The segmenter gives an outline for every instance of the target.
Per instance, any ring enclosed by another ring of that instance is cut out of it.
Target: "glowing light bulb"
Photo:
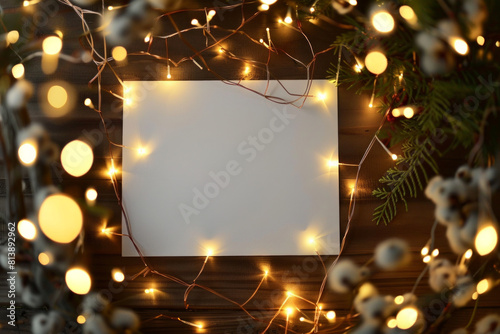
[[[78,324],[83,324],[87,321],[86,320],[85,316],[81,315],[79,315],[76,320]]]
[[[68,100],[68,94],[65,88],[61,86],[57,85],[54,85],[48,90],[47,95],[47,99],[50,105],[55,108],[57,109],[61,108],[65,106]]]
[[[285,23],[290,24],[293,22],[292,18],[290,16],[286,16],[284,20]]]
[[[264,273],[265,276],[268,276],[269,272],[268,270],[265,270]]]
[[[391,113],[393,113],[391,114],[395,117],[399,117],[401,116],[401,112],[400,109],[396,108],[394,108]]]
[[[439,249],[435,248],[437,249],[435,249],[432,251],[432,255],[433,257],[437,257],[439,254]]]
[[[90,108],[94,108],[94,106],[91,99],[90,98],[86,98],[84,101],[84,105]]]
[[[150,289],[145,289],[145,293],[148,294],[151,292]]]
[[[392,318],[388,319],[387,323],[387,327],[391,328],[391,329],[396,327],[397,326],[397,322],[396,318]]]
[[[61,152],[61,163],[65,171],[69,174],[75,177],[79,177],[87,173],[90,169],[93,163],[94,158],[92,148],[86,143],[82,141],[78,140],[74,140],[65,145],[65,146]]]
[[[457,53],[458,53],[461,55],[465,55],[468,53],[469,49],[468,45],[466,41],[460,38],[455,38],[453,41],[453,47]]]
[[[260,2],[267,5],[271,5],[275,3],[277,0],[260,0]]]
[[[96,200],[98,195],[97,191],[93,188],[90,188],[86,190],[86,196],[87,200],[91,201],[95,201]]]
[[[384,11],[379,11],[372,16],[372,24],[376,30],[382,33],[387,33],[393,30],[395,25],[395,23],[394,19],[388,12]]]
[[[24,0],[26,1],[23,1],[23,6],[26,7],[30,5],[30,2],[28,0]]]
[[[125,276],[124,274],[120,269],[116,268],[112,270],[112,277],[114,281],[119,282],[123,282],[125,278]]]
[[[398,159],[398,156],[396,154],[392,154],[391,157],[393,161],[394,159],[394,161]]]
[[[475,246],[477,251],[479,255],[484,256],[490,253],[496,248],[498,240],[498,235],[496,230],[494,226],[490,225],[482,228],[477,234],[475,240]]]
[[[292,314],[293,312],[293,308],[289,307],[288,306],[285,310],[287,315],[288,316]]]
[[[421,255],[424,256],[428,255],[429,251],[429,249],[426,245],[425,247],[423,247],[421,251]]]
[[[415,308],[407,307],[399,311],[396,317],[397,325],[398,328],[405,330],[410,328],[415,324],[418,317],[418,313],[416,309]]]
[[[319,100],[322,101],[324,101],[325,100],[327,96],[326,93],[320,92],[319,94],[318,92],[318,96],[317,94]]]
[[[473,253],[472,249],[468,249],[465,253],[464,255],[466,259],[470,259],[472,257]]]
[[[36,238],[37,234],[37,230],[34,224],[30,221],[26,219],[22,219],[18,224],[17,228],[22,237],[27,240],[33,240]]]
[[[337,167],[339,166],[339,162],[335,160],[329,160],[328,163],[328,167],[330,168]]]
[[[423,260],[424,263],[429,263],[431,259],[431,256],[428,255],[424,257]]]
[[[372,73],[376,75],[383,73],[386,70],[388,63],[386,56],[381,52],[377,51],[372,51],[370,52],[369,52],[365,59],[365,65],[368,70]]]
[[[19,79],[23,77],[25,72],[25,69],[23,64],[17,64],[13,66],[11,72],[14,78]]]
[[[477,300],[479,295],[477,294],[479,293],[475,292],[472,294],[472,299],[475,300]]]
[[[268,6],[270,5],[264,4],[261,5],[257,8],[261,11],[265,11],[269,10],[270,7]]]
[[[42,48],[45,53],[49,55],[53,55],[57,54],[61,51],[62,47],[62,41],[60,37],[56,36],[50,36],[46,38],[45,38],[42,44]]]
[[[477,44],[481,46],[483,46],[485,42],[485,38],[482,36],[478,36],[476,40]]]
[[[287,291],[286,293],[288,297],[290,297],[294,294],[290,291]]]
[[[315,8],[314,7],[310,7],[310,12],[313,13],[315,12]]]
[[[67,285],[70,290],[76,294],[85,295],[90,291],[91,285],[91,278],[89,274],[85,270],[78,268],[72,268],[66,272],[65,279]]]
[[[117,46],[112,49],[112,57],[117,61],[122,61],[126,59],[127,55],[127,50],[122,46]]]
[[[483,294],[488,291],[489,287],[489,283],[488,279],[484,279],[477,283],[477,285],[476,290],[479,295],[482,294]]]
[[[111,177],[112,176],[116,174],[116,172],[115,168],[111,167],[108,171],[108,173]]]
[[[369,108],[373,108],[373,104],[371,103],[369,103]]]
[[[336,313],[333,311],[329,311],[326,313],[326,317],[328,320],[332,320],[336,318]]]
[[[41,265],[48,265],[50,262],[50,256],[46,253],[43,252],[38,255],[38,260]]]
[[[500,41],[496,41],[495,45],[496,47],[500,47]]]
[[[223,53],[224,51],[224,50],[221,46],[218,51],[219,53]],[[261,38],[261,44],[263,40]]]
[[[211,249],[207,249],[207,257],[209,257],[213,255],[213,250]]]
[[[191,22],[192,25],[195,26],[199,26],[199,21],[196,19],[192,19]]]
[[[137,150],[139,155],[143,155],[146,154],[146,149],[142,147]]]
[[[396,297],[395,298],[394,300],[395,304],[400,305],[404,302],[404,297],[401,295],[400,295]]]
[[[47,237],[53,241],[60,243],[70,243],[80,234],[83,224],[83,216],[79,205],[71,198],[62,194],[57,194],[46,197],[39,210],[38,217],[39,224],[42,231]]]
[[[211,18],[215,16],[216,15],[216,11],[212,9],[212,11],[211,9],[208,13],[208,16]]]
[[[361,73],[362,69],[362,66],[358,65],[360,64],[355,64],[357,65],[354,65],[354,69],[357,73]]]
[[[417,17],[414,11],[411,7],[407,5],[404,5],[399,8],[399,12],[401,16],[402,17],[411,24],[416,24],[417,22]]]
[[[35,161],[37,157],[37,149],[34,143],[28,141],[21,144],[18,150],[18,155],[19,159],[23,165],[28,166],[32,165]]]
[[[357,0],[350,0],[348,1],[351,6],[356,6],[357,4]]]
[[[144,42],[147,43],[151,40],[151,33],[148,33],[144,39]]]
[[[413,108],[411,107],[406,107],[403,112],[403,115],[407,118],[409,119],[413,117],[415,113]]]
[[[6,40],[8,44],[15,44],[19,39],[19,32],[16,30],[12,30],[7,33]]]

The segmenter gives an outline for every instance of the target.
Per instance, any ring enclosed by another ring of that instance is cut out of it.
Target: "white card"
[[[313,255],[316,250],[323,254],[338,254],[339,248],[338,124],[336,87],[325,80],[315,80],[302,108],[274,102],[246,89],[216,81],[170,81],[160,82],[132,81],[126,82],[125,104],[123,114],[123,145],[133,149],[123,149],[122,184],[122,197],[131,224],[132,234],[145,256],[204,256],[210,251],[213,255],[232,256],[283,255]],[[301,80],[280,81],[286,90],[276,81],[271,81],[266,93],[289,101],[298,99],[294,104],[301,107],[303,100],[299,97],[307,92],[307,81]],[[122,256],[139,256],[128,238],[123,238]],[[242,81],[244,85],[262,93],[266,92],[266,81]],[[122,233],[128,233],[123,220]]]

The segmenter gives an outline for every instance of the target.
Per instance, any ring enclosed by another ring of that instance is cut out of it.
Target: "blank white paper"
[[[271,81],[266,93],[266,81],[242,81],[244,85],[254,90],[284,99],[271,101],[249,90],[217,81],[168,81],[162,82],[130,81],[125,83],[126,90],[123,114],[123,145],[131,149],[123,149],[122,172],[122,197],[131,224],[132,234],[145,256],[205,256],[210,249],[213,255],[232,256],[273,255],[313,255],[317,249],[321,254],[337,254],[339,250],[339,201],[338,158],[337,88],[325,80],[314,80],[305,103],[301,108],[275,102],[297,100],[294,104],[301,107],[300,95],[306,93],[307,81],[301,80],[281,81],[285,91],[277,81]],[[122,238],[122,256],[139,256],[128,238]],[[122,233],[127,233],[123,218]],[[143,148],[146,153],[141,155],[138,148]]]

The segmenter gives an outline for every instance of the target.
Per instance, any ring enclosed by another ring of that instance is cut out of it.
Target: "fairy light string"
[[[155,23],[166,16],[174,27],[177,32],[165,36],[149,34],[147,51],[140,51],[128,54],[128,56],[144,56],[166,61],[168,68],[168,73],[170,77],[170,63],[176,67],[187,61],[191,61],[201,70],[206,70],[226,84],[241,87],[278,104],[289,104],[301,109],[307,99],[313,97],[309,95],[315,64],[317,57],[332,50],[333,46],[315,53],[312,44],[300,27],[297,28],[289,24],[284,24],[285,27],[301,34],[309,45],[312,57],[309,63],[303,63],[284,50],[277,47],[272,39],[270,30],[266,28],[267,43],[262,43],[247,35],[242,28],[261,13],[257,12],[246,19],[243,10],[245,0],[241,3],[221,7],[217,10],[226,10],[241,7],[242,15],[242,20],[239,26],[223,38],[216,39],[212,33],[214,30],[228,31],[210,23],[207,8],[199,10],[181,10],[163,14],[156,18]],[[324,276],[315,302],[309,300],[293,293],[288,294],[274,315],[268,320],[257,319],[244,307],[256,295],[268,276],[266,272],[252,294],[245,302],[241,304],[227,297],[208,287],[195,283],[204,270],[210,255],[207,256],[198,274],[192,282],[188,283],[174,276],[155,270],[146,258],[134,238],[130,221],[124,204],[121,199],[119,187],[119,173],[114,166],[113,146],[125,149],[133,149],[113,142],[109,133],[102,110],[102,92],[107,93],[114,97],[124,101],[124,97],[112,91],[102,87],[103,72],[108,68],[121,86],[125,86],[122,80],[116,72],[113,65],[114,59],[107,55],[106,38],[102,39],[104,51],[102,55],[96,49],[92,30],[85,19],[85,15],[95,15],[102,17],[101,13],[83,9],[73,4],[68,0],[58,0],[62,3],[72,8],[81,20],[83,33],[82,39],[88,44],[97,72],[95,76],[90,80],[89,84],[97,82],[98,89],[97,108],[92,105],[87,106],[98,113],[108,142],[108,151],[113,170],[110,174],[110,178],[117,201],[124,218],[126,233],[117,233],[104,228],[103,233],[127,238],[131,241],[145,268],[131,277],[132,280],[152,274],[186,287],[184,298],[185,307],[189,307],[187,301],[189,293],[193,288],[197,287],[222,299],[238,307],[251,319],[266,324],[263,334],[270,328],[283,309],[290,298],[296,298],[306,302],[314,309],[314,317],[311,332],[317,332],[322,312],[319,303],[324,293],[329,270],[337,263],[343,251],[349,231],[356,204],[356,195],[360,172],[365,160],[372,148],[375,141],[380,141],[377,136],[386,120],[384,116],[378,129],[372,139],[358,165],[338,163],[341,165],[357,167],[354,189],[350,196],[347,222],[339,253],[328,269],[320,253],[315,249],[316,253],[324,271]],[[233,81],[224,78],[211,68],[205,59],[203,53],[214,50],[231,37],[237,35],[245,36],[253,43],[262,44],[268,48],[267,62],[262,62],[241,58],[229,51],[222,52],[224,56],[247,63],[251,62],[253,67],[265,69],[268,85],[271,79],[277,79],[270,70],[270,62],[272,53],[278,53],[286,56],[306,69],[307,84],[303,94],[294,94],[288,91],[278,79],[278,82],[290,96],[290,100],[268,95],[267,90],[263,93],[248,88],[240,81]],[[173,15],[182,12],[195,12],[201,10],[205,12],[206,24],[180,30],[174,20]],[[168,38],[179,37],[193,53],[176,61],[170,58],[168,52]],[[202,29],[207,39],[205,49],[197,50],[184,38],[183,34],[189,31]],[[161,39],[165,39],[166,57],[152,53],[151,50],[154,42]],[[161,314],[144,322],[165,318],[178,321],[190,326],[201,328],[200,325],[182,319]],[[297,333],[288,327],[289,313],[286,317],[286,325],[276,324],[287,332]],[[341,59],[342,47],[338,56],[338,68],[335,81],[337,86]],[[63,60],[76,62],[75,58],[60,54]],[[25,62],[42,54],[36,53],[31,56],[21,60]],[[199,59],[203,65],[197,62],[195,58]],[[348,315],[343,321],[352,317]],[[209,45],[209,39],[214,42]],[[105,11],[103,1],[102,6]]]

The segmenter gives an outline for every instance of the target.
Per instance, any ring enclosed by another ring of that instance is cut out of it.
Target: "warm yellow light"
[[[373,104],[371,103],[369,103],[369,108],[373,108]]]
[[[469,49],[467,44],[466,41],[460,38],[455,38],[453,42],[453,46],[456,52],[462,55],[466,55],[467,54]]]
[[[271,5],[275,3],[277,0],[260,0],[260,2],[267,5]]]
[[[112,57],[117,61],[122,61],[126,59],[127,55],[127,51],[124,47],[120,46],[117,46],[112,49]]]
[[[76,294],[85,295],[90,291],[91,285],[91,278],[89,274],[85,270],[78,268],[72,268],[66,272],[65,278],[66,284],[70,290]]]
[[[94,106],[91,99],[90,98],[86,98],[84,102],[84,105],[88,107],[93,108]]]
[[[411,24],[416,24],[417,20],[417,19],[416,15],[414,11],[410,6],[404,5],[399,8],[399,12],[401,16]]]
[[[476,290],[479,295],[482,294],[483,294],[488,291],[489,287],[489,283],[488,279],[484,279],[477,283],[477,285]]]
[[[355,6],[357,5],[357,0],[350,0],[348,1],[350,5]]]
[[[329,311],[326,313],[326,317],[328,320],[332,320],[336,318],[336,313],[333,311]]]
[[[421,251],[421,255],[424,256],[428,255],[429,251],[429,249],[426,245],[425,247],[423,247]]]
[[[315,243],[315,239],[314,238],[310,238],[308,241],[310,245],[311,243],[311,245]]]
[[[56,194],[47,197],[43,202],[39,210],[39,224],[42,231],[48,238],[56,242],[63,243],[68,243],[74,240],[80,233],[83,223],[83,218],[81,210],[77,203],[74,200],[67,196],[62,194]]]
[[[287,315],[288,316],[292,314],[293,312],[293,308],[289,307],[288,306],[285,310]]]
[[[288,297],[290,297],[294,294],[290,291],[288,291],[286,292]]]
[[[61,86],[55,85],[49,88],[47,95],[47,99],[50,105],[55,108],[61,108],[67,103],[68,97],[67,91]]]
[[[310,7],[310,12],[313,13],[315,12],[315,8],[314,7]]]
[[[144,42],[147,43],[149,42],[151,37],[151,33],[148,33],[144,39]]]
[[[208,13],[208,16],[211,18],[215,16],[216,15],[216,11],[212,9],[212,11],[211,9]]]
[[[269,273],[269,271],[267,270],[266,271],[265,269],[264,274],[266,277]]]
[[[218,50],[219,53],[223,53],[224,51],[224,50],[221,46]]]
[[[474,292],[472,296],[473,301],[474,300],[477,300],[478,296],[478,293],[476,292]]]
[[[318,94],[318,99],[322,101],[323,101],[325,100],[327,96],[326,93],[322,92],[321,92],[319,93]]]
[[[473,253],[472,249],[468,249],[465,253],[464,255],[466,259],[470,259],[472,257]]]
[[[400,305],[404,302],[404,296],[400,295],[396,297],[395,298],[394,300],[395,304]]]
[[[361,73],[362,69],[362,68],[363,67],[358,64],[357,63],[354,67],[354,69],[357,73]]]
[[[103,233],[107,233],[107,229],[106,228],[102,228],[104,229],[101,229],[102,234]]]
[[[397,325],[397,320],[394,318],[390,318],[387,322],[387,327],[391,328],[391,329],[396,327]]]
[[[146,149],[143,147],[141,147],[137,149],[138,154],[141,155],[145,155],[146,153]]]
[[[286,16],[284,20],[285,23],[290,24],[293,22],[292,18],[290,16]]]
[[[432,251],[432,255],[433,257],[437,257],[439,254],[439,249],[435,248],[437,249],[435,249]]]
[[[495,45],[497,46],[495,47],[500,47],[500,41],[496,41]]]
[[[90,188],[86,190],[86,196],[87,200],[91,201],[95,201],[96,200],[98,195],[97,191],[93,188]]]
[[[403,115],[407,118],[409,119],[413,117],[415,113],[414,112],[413,108],[411,107],[406,107],[403,112]]]
[[[38,256],[38,260],[41,265],[48,265],[50,262],[50,257],[47,253],[41,252]]]
[[[213,250],[211,249],[207,249],[207,255],[208,257],[213,255]]]
[[[482,228],[477,234],[475,240],[475,246],[477,251],[479,255],[484,256],[492,252],[496,248],[498,240],[497,232],[494,226],[490,225]]]
[[[416,321],[418,316],[418,312],[415,308],[407,307],[399,311],[396,317],[397,325],[398,328],[405,330],[410,328],[414,325]]]
[[[112,10],[115,8],[112,6],[108,6],[107,9],[111,11]]]
[[[392,115],[395,117],[399,117],[401,116],[401,112],[400,109],[396,108],[395,107],[392,111]]]
[[[20,234],[24,239],[29,240],[33,240],[36,238],[37,234],[37,230],[34,224],[30,221],[26,219],[22,219],[21,222],[20,220],[17,227]]]
[[[17,64],[13,66],[11,72],[14,78],[19,79],[23,77],[25,72],[25,69],[23,64]]]
[[[30,5],[30,2],[28,0],[24,0],[26,1],[23,1],[23,6],[26,7]]]
[[[47,54],[52,55],[58,54],[61,51],[62,47],[62,41],[60,37],[56,36],[50,36],[46,38],[45,38],[42,44],[43,51]]]
[[[199,21],[196,19],[192,19],[191,22],[191,24],[195,26],[199,25]]]
[[[395,25],[395,22],[393,18],[388,12],[384,11],[379,11],[372,16],[372,24],[376,30],[383,33],[387,33],[393,30]]]
[[[368,70],[372,73],[376,75],[383,73],[386,70],[388,63],[386,56],[381,52],[377,51],[373,51],[369,53],[368,54],[365,59],[365,65]]]
[[[393,161],[394,159],[394,161],[398,159],[398,156],[396,154],[392,154],[391,157]]]
[[[80,314],[77,318],[77,323],[79,324],[83,324],[87,321],[86,320],[85,316],[81,315]]]
[[[423,260],[424,263],[429,263],[431,259],[431,256],[428,255],[424,257]]]
[[[269,5],[263,4],[261,5],[257,8],[261,11],[265,11],[269,10],[270,6],[269,8]]]
[[[482,36],[478,36],[476,40],[478,45],[483,46],[485,42],[485,38]]]
[[[108,172],[108,173],[111,177],[117,173],[115,172],[117,172],[115,168],[111,167]]]
[[[328,163],[327,164],[329,168],[339,167],[337,166],[339,166],[339,162],[336,160],[328,160]]]
[[[75,140],[68,143],[63,149],[61,153],[61,162],[64,169],[67,172],[72,176],[79,177],[87,173],[90,169],[93,163],[93,155],[92,148],[86,143],[79,140]]]
[[[34,143],[28,141],[21,144],[18,150],[18,156],[22,164],[28,166],[32,165],[35,161],[37,157],[37,148],[36,148]]]
[[[112,270],[112,277],[114,281],[119,282],[123,282],[125,278],[125,276],[124,274],[120,269],[116,268]]]
[[[12,30],[7,33],[6,40],[8,44],[15,44],[19,39],[19,32],[16,30]]]
[[[300,317],[299,320],[299,321],[304,322],[305,320],[305,318],[304,317]]]

